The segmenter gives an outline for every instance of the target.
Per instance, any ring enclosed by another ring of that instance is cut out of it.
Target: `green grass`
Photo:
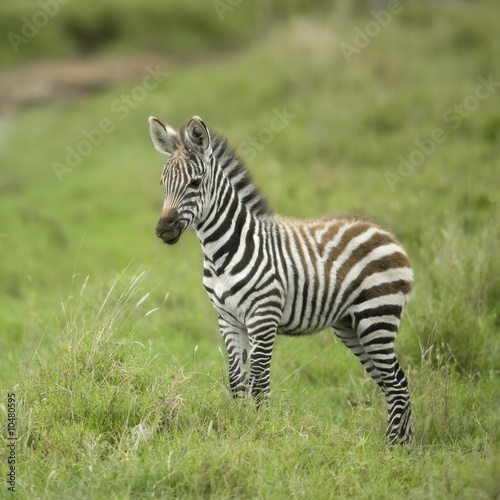
[[[318,12],[299,12],[270,27],[261,19],[250,34],[240,34],[249,6],[237,7],[223,23],[200,10],[195,13],[213,27],[212,48],[231,31],[243,37],[238,54],[226,61],[176,69],[123,119],[111,109],[113,101],[134,88],[140,81],[108,89],[74,104],[28,109],[2,122],[0,157],[0,345],[1,415],[10,392],[16,393],[18,414],[17,493],[20,498],[330,498],[497,498],[500,463],[498,393],[500,378],[500,266],[497,255],[500,230],[498,178],[500,91],[497,87],[456,129],[444,116],[474,93],[480,76],[500,81],[496,63],[499,59],[498,6],[493,2],[405,3],[402,11],[348,64],[338,45],[353,40],[356,26],[362,29],[371,18],[366,9],[341,2]],[[186,233],[175,247],[165,247],[153,234],[163,198],[159,182],[163,159],[153,148],[147,130],[147,117],[154,115],[175,127],[196,113],[237,146],[269,125],[275,109],[293,114],[289,124],[253,155],[248,167],[276,210],[289,216],[312,217],[328,213],[354,213],[372,217],[392,229],[407,249],[415,268],[415,289],[397,341],[398,354],[409,379],[415,413],[416,443],[408,449],[389,449],[384,444],[386,413],[381,395],[350,353],[327,332],[300,339],[277,338],[271,373],[272,398],[268,410],[257,412],[250,401],[234,402],[228,394],[227,369],[215,313],[201,284],[202,254],[193,232]],[[105,117],[116,126],[81,164],[58,181],[52,162],[64,162],[66,145],[74,148]],[[406,157],[439,126],[448,138],[392,191],[385,173],[398,173],[399,157]],[[1,497],[7,470],[6,447],[0,449]],[[40,39],[40,45],[56,56],[59,45]],[[123,38],[104,51],[129,50]],[[195,21],[186,23],[185,36],[197,32]],[[123,9],[147,9],[129,0]],[[0,421],[2,436],[6,436],[6,416]],[[80,3],[66,5],[77,15]],[[169,5],[165,12],[189,9]],[[202,34],[192,49],[201,49]]]
[[[138,330],[146,328],[149,316],[142,288],[147,277],[144,272],[126,281],[124,273],[116,278],[99,308],[86,307],[84,298],[88,290],[82,286],[73,297],[61,303],[59,343],[52,353],[37,352],[11,391],[17,394],[19,480],[18,488],[25,497],[64,498],[99,498],[109,494],[114,498],[171,497],[202,498],[308,498],[312,491],[324,499],[339,496],[400,498],[404,496],[429,497],[494,498],[497,493],[498,454],[493,446],[500,419],[491,409],[495,406],[493,379],[458,375],[440,356],[437,366],[427,357],[407,373],[412,384],[420,430],[417,443],[409,449],[387,448],[382,441],[384,412],[378,393],[359,377],[356,381],[346,370],[351,360],[342,356],[330,375],[318,351],[312,356],[321,369],[302,361],[301,387],[281,380],[267,410],[257,411],[251,400],[234,402],[221,375],[224,360],[220,358],[205,371],[193,367],[187,372],[173,357],[167,365],[160,365],[151,342],[147,346],[135,340]],[[277,363],[293,366],[299,358],[296,349],[289,349],[285,360],[282,351]],[[328,398],[328,406],[337,405],[334,413],[317,402],[320,391]],[[330,395],[325,378],[336,378],[338,386]],[[459,409],[466,407],[472,409],[464,415]],[[471,475],[471,462],[478,467]]]

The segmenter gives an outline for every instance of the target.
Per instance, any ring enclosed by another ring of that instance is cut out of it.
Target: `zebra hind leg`
[[[394,367],[393,371],[394,375],[391,378],[392,384],[388,390],[386,395],[389,414],[387,432],[387,438],[390,444],[408,444],[412,442],[414,437],[414,426],[413,422],[410,397],[406,377],[394,354]]]
[[[381,389],[385,393],[385,387],[381,377],[372,360],[363,347],[354,329],[346,324],[339,326],[335,326],[334,332],[337,336],[352,353],[358,358],[365,370]]]
[[[396,428],[390,423],[394,416],[391,417],[391,406],[389,404],[389,400],[388,391],[385,385],[384,379],[379,371],[370,355],[368,355],[361,343],[356,331],[344,324],[342,327],[335,326],[335,332],[338,337],[351,352],[356,355],[366,371],[381,389],[388,403],[389,415],[389,422],[387,432],[387,439],[392,443],[397,443],[398,439],[390,433]],[[411,420],[411,411],[408,415]]]
[[[387,404],[388,412],[387,439],[390,444],[406,444],[412,442],[414,433],[410,396],[406,377],[396,357],[394,350],[394,343],[399,324],[399,314],[387,314],[387,308],[382,308],[383,315],[377,315],[375,310],[371,310],[369,316],[365,310],[361,315],[354,315],[356,331],[360,343],[366,354],[370,359],[380,378]]]

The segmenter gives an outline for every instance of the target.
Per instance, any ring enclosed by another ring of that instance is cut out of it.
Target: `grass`
[[[500,81],[495,62],[500,57],[495,2],[427,4],[405,3],[404,8],[349,64],[338,47],[371,19],[367,10],[340,2],[319,12],[299,12],[268,28],[246,37],[228,61],[176,69],[123,119],[111,110],[111,102],[141,82],[132,82],[97,93],[75,104],[27,109],[2,123],[0,195],[0,328],[2,412],[10,392],[16,393],[18,418],[17,493],[20,498],[236,498],[382,498],[499,498],[498,477],[500,464],[498,394],[500,266],[496,254],[500,234],[498,171],[500,99],[497,88],[454,129],[445,114],[474,94],[480,76]],[[415,268],[415,289],[397,341],[398,354],[408,375],[415,410],[416,442],[410,449],[386,448],[383,438],[386,416],[382,397],[350,353],[327,332],[301,339],[277,338],[271,373],[272,399],[268,410],[257,413],[250,401],[234,402],[228,394],[227,370],[215,314],[201,284],[202,256],[194,234],[189,231],[175,247],[165,248],[153,232],[161,207],[159,180],[163,160],[151,146],[146,121],[151,114],[175,126],[195,114],[226,135],[235,147],[269,126],[276,109],[293,115],[288,125],[249,157],[249,168],[278,213],[311,218],[328,212],[355,213],[376,218],[394,231],[408,251]],[[80,165],[58,181],[51,164],[64,161],[66,145],[73,147],[105,117],[116,126]],[[439,126],[448,137],[392,190],[385,173],[398,173],[399,157],[406,157]],[[196,11],[219,35],[206,35],[215,48],[226,32],[238,32],[247,14],[244,5],[223,22]],[[0,450],[0,477],[7,477],[6,447]],[[119,38],[103,51],[129,50]],[[55,56],[60,45],[36,39]],[[20,59],[37,57],[34,42]],[[186,23],[185,36],[197,32],[194,21]],[[122,8],[143,9],[130,0]],[[6,417],[1,422],[2,436],[6,436]]]
[[[434,488],[445,488],[440,494],[458,497],[493,498],[497,493],[498,454],[493,454],[492,439],[500,423],[497,415],[493,415],[494,393],[491,381],[455,374],[439,352],[427,354],[418,367],[408,370],[421,426],[417,444],[408,449],[386,448],[381,437],[385,414],[376,392],[336,368],[345,392],[338,399],[336,412],[316,410],[312,388],[323,384],[311,378],[313,371],[305,365],[302,375],[304,387],[276,391],[268,410],[257,412],[252,401],[233,401],[221,376],[223,358],[207,372],[194,369],[187,372],[173,358],[167,366],[160,366],[151,344],[145,345],[133,339],[152,313],[143,305],[144,272],[126,281],[123,274],[117,277],[99,308],[83,306],[86,289],[71,308],[71,297],[61,304],[60,342],[53,353],[36,353],[11,390],[20,396],[17,402],[19,462],[22,473],[17,486],[24,497],[62,498],[97,498],[108,495],[114,498],[139,498],[153,496],[163,498],[303,498],[314,492],[322,498],[342,496],[395,498],[433,496]],[[470,462],[476,463],[478,470],[470,474]],[[284,363],[293,363],[294,352],[290,353]],[[460,414],[459,408],[473,408],[468,414]],[[437,354],[437,367],[431,358]]]

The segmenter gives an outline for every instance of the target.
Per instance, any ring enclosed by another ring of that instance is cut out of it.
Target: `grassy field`
[[[151,38],[134,44],[154,8],[191,42],[184,45],[166,30],[164,50],[228,50],[217,62],[166,69],[157,86],[126,105],[123,96],[137,96],[140,79],[65,105],[28,108],[0,122],[0,363],[1,401],[0,498],[8,498],[7,394],[15,393],[17,418],[16,493],[18,498],[428,498],[500,499],[500,262],[498,256],[500,236],[500,37],[497,25],[500,8],[496,2],[403,3],[379,22],[363,3],[338,2],[313,9],[300,2],[286,9],[283,2],[236,6],[221,19],[212,3],[197,12],[193,2],[166,7],[126,1],[118,17],[131,22],[110,42],[94,51],[162,50],[159,26],[151,25]],[[268,409],[257,412],[251,401],[234,402],[228,392],[226,361],[214,311],[202,286],[202,256],[194,232],[188,231],[174,248],[163,245],[153,232],[163,203],[159,179],[164,159],[152,146],[146,124],[151,114],[176,127],[195,114],[225,135],[241,153],[275,211],[299,218],[350,212],[374,218],[393,230],[408,251],[416,272],[414,292],[397,341],[397,353],[408,376],[413,402],[417,441],[406,449],[385,447],[386,412],[382,396],[353,356],[328,332],[300,339],[277,338],[271,373],[272,398]],[[77,46],[64,45],[63,9],[85,21],[85,4],[69,2],[22,54],[2,53],[1,62],[8,65],[45,56],[81,54]],[[33,14],[23,2],[2,5],[3,20]],[[277,112],[289,116],[281,130],[265,134]],[[69,166],[68,151],[84,151],[90,136],[96,143]]]

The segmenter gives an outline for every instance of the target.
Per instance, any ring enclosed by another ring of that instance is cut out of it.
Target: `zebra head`
[[[156,229],[156,235],[168,244],[175,244],[185,230],[197,217],[201,213],[204,187],[204,181],[211,155],[211,143],[208,129],[199,117],[195,116],[178,132],[168,126],[163,125],[160,121],[153,117],[149,117],[149,129],[152,140],[157,150],[170,156],[163,170],[161,181],[165,191],[163,208]]]

